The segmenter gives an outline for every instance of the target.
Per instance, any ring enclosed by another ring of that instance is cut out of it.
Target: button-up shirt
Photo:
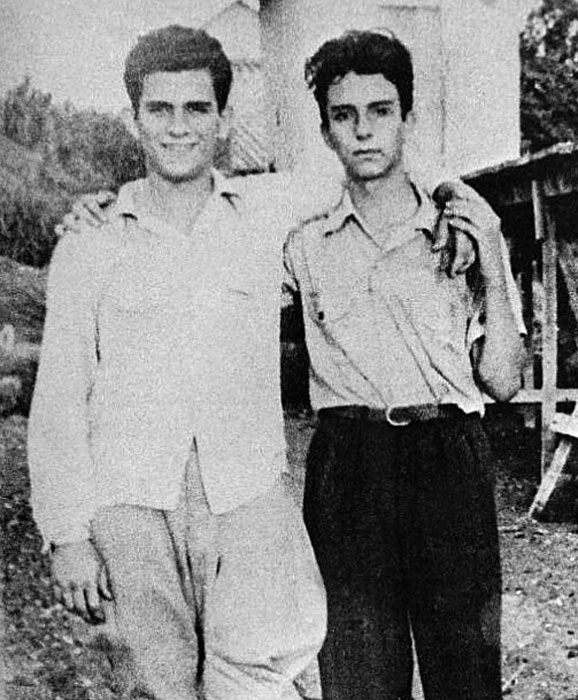
[[[34,514],[46,543],[77,540],[88,536],[90,521],[99,507],[123,503],[172,510],[179,501],[187,457],[194,437],[206,496],[213,512],[229,511],[269,488],[286,463],[279,382],[279,300],[282,272],[282,243],[300,205],[289,196],[288,181],[277,176],[228,180],[214,173],[214,192],[188,236],[177,232],[162,221],[140,211],[134,194],[148,186],[143,180],[122,188],[110,223],[100,230],[67,236],[57,245],[50,268],[46,321],[41,359],[29,425],[29,454]]]
[[[414,216],[377,237],[365,223],[346,190],[340,204],[326,215],[316,217],[292,232],[285,247],[286,285],[301,294],[308,351],[310,360],[310,391],[313,408],[318,409],[350,404],[384,408],[394,405],[413,405],[427,403],[454,403],[467,412],[483,411],[482,395],[474,380],[470,357],[471,344],[483,334],[481,299],[474,294],[463,274],[451,280],[440,268],[440,253],[432,252],[432,232],[438,213],[433,203],[424,192],[416,189],[420,204]],[[519,297],[507,262],[509,296],[520,330],[524,332]],[[505,257],[508,251],[501,240]]]

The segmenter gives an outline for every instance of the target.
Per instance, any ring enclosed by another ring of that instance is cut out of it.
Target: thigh
[[[117,638],[114,642],[116,658],[123,660],[124,668],[131,668],[136,687],[160,699],[174,700],[195,697],[198,671],[198,645],[195,629],[196,622],[194,606],[184,578],[181,574],[183,568],[177,557],[175,542],[180,533],[170,531],[164,512],[153,509],[122,505],[102,509],[92,523],[93,540],[104,561],[113,597],[112,605],[107,609],[112,618],[106,622],[114,628]]]
[[[410,580],[412,622],[421,674],[426,694],[434,700],[466,697],[478,700],[494,700],[500,697],[500,607],[501,579],[493,485],[492,456],[479,420],[471,418],[452,426],[429,427],[413,440],[407,455],[411,485],[407,486],[408,497],[404,517],[407,535],[405,549]]]
[[[323,691],[328,700],[365,700],[409,697],[411,678],[411,653],[403,572],[400,559],[397,520],[398,484],[397,436],[386,427],[375,423],[359,424],[354,421],[338,422],[321,425],[312,442],[308,458],[304,504],[306,523],[317,555],[327,592],[328,608],[328,634],[320,658]]]
[[[207,597],[206,626],[207,653],[218,659],[225,659],[232,665],[247,669],[249,675],[257,673],[264,681],[272,683],[295,676],[314,658],[320,647],[324,636],[326,620],[324,591],[315,559],[299,510],[281,478],[271,490],[230,513],[218,516],[219,566]]]

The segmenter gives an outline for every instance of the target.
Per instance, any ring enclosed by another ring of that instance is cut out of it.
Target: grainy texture
[[[578,528],[573,524],[536,523],[527,519],[526,513],[537,485],[539,470],[539,446],[535,435],[523,428],[509,409],[489,415],[487,423],[499,459],[498,488],[504,581],[504,668],[505,696],[514,700],[578,700],[578,581],[575,574],[578,552]],[[28,499],[29,490],[25,449],[26,418],[12,415],[0,425],[0,510],[4,611],[3,637],[4,693],[0,687],[0,697],[12,700],[118,700],[114,677],[100,649],[104,646],[97,627],[91,627],[67,613],[51,599],[46,558],[40,554],[40,540],[31,520]],[[290,417],[287,422],[290,460],[294,471],[296,496],[300,497],[303,475],[302,463],[311,433],[311,422],[305,417]],[[570,483],[566,511],[575,507]]]

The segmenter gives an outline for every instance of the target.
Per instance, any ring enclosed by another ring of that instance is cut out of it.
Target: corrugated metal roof
[[[512,204],[528,202],[532,200],[532,181],[539,181],[541,190],[546,197],[553,197],[578,192],[578,144],[568,142],[554,145],[552,147],[470,173],[462,178],[472,185],[485,197],[496,204],[506,206]]]

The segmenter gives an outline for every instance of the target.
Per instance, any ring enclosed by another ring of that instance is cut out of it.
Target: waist
[[[360,405],[348,405],[326,408],[319,410],[318,415],[321,420],[349,420],[382,423],[394,427],[402,427],[412,424],[438,420],[457,419],[468,415],[455,404],[444,404],[427,403],[418,405],[402,406],[392,406],[383,409]]]

